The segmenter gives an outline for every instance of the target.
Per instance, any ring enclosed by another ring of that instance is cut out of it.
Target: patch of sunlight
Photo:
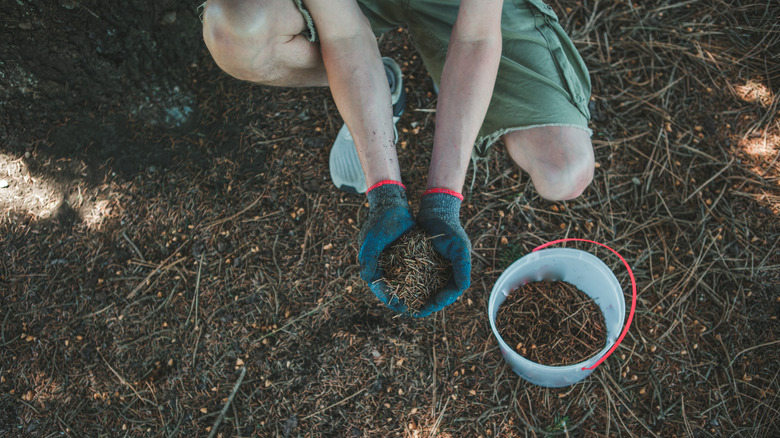
[[[772,104],[774,97],[770,89],[764,84],[754,80],[750,80],[744,85],[737,85],[734,89],[738,97],[744,101],[752,103],[757,103],[766,108]]]
[[[42,219],[49,218],[56,214],[63,201],[63,195],[54,182],[40,176],[33,176],[29,171],[25,163],[20,159],[16,159],[4,154],[0,154],[0,215],[4,216],[10,211],[24,212]]]
[[[760,158],[773,159],[780,151],[780,135],[775,134],[773,135],[745,138],[739,141],[739,147],[746,153],[755,158]]]
[[[85,225],[91,229],[99,230],[105,221],[111,214],[112,210],[110,202],[107,200],[98,200],[87,207],[79,210],[79,212]]]

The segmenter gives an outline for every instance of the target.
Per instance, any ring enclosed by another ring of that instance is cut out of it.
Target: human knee
[[[595,163],[589,134],[582,129],[570,127],[541,127],[511,133],[504,138],[510,155],[519,166],[529,174],[538,193],[544,198],[557,201],[573,199],[581,195],[593,179]]]
[[[543,170],[542,174],[533,179],[537,192],[545,199],[556,201],[570,200],[579,197],[591,183],[593,179],[595,164],[592,153],[578,156],[565,156],[553,162]]]
[[[273,27],[268,25],[270,12],[265,2],[244,0],[209,0],[206,4],[203,14],[203,35],[204,41],[214,60],[225,72],[239,79],[258,81],[258,77],[261,73],[258,69],[258,65],[262,65],[261,59],[273,37]]]

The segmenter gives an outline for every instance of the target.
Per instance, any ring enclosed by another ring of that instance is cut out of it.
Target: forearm
[[[486,113],[492,94],[501,54],[501,35],[499,26],[482,34],[477,38],[462,36],[456,24],[452,37],[442,76],[436,115],[436,128],[427,188],[444,188],[458,192],[462,190],[473,146]]]
[[[367,23],[351,35],[334,37],[333,39],[323,38],[321,42],[322,54],[332,94],[341,115],[348,127],[354,139],[359,157],[366,176],[366,182],[369,187],[377,182],[389,179],[400,181],[400,174],[394,142],[391,99],[388,84],[374,35]]]

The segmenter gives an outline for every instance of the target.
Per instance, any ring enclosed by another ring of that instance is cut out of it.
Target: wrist
[[[370,192],[373,190],[383,186],[398,186],[402,189],[404,190],[406,189],[405,185],[398,181],[390,179],[385,179],[387,180],[382,180],[372,185],[368,188],[366,193]]]
[[[465,170],[459,165],[445,165],[440,157],[434,162],[432,159],[432,164],[429,170],[425,190],[442,189],[449,190],[456,193],[460,193],[463,188],[465,180]]]

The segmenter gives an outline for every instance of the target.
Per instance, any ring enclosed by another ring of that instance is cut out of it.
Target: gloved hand
[[[462,198],[459,193],[443,189],[433,189],[423,193],[416,223],[430,235],[434,236],[433,243],[434,250],[452,262],[453,274],[446,286],[424,305],[414,316],[421,317],[426,316],[433,312],[438,311],[457,300],[460,296],[470,285],[471,263],[471,243],[460,221],[459,214]]]
[[[374,294],[388,307],[396,312],[403,313],[407,312],[407,306],[395,297],[391,297],[388,286],[383,282],[377,282],[381,277],[381,272],[378,266],[379,255],[396,240],[415,226],[415,222],[410,211],[405,192],[405,188],[401,183],[393,181],[383,181],[369,188],[367,195],[369,202],[369,211],[367,220],[361,229],[359,240],[360,247],[359,256],[359,261],[361,268],[361,278],[366,281]]]

